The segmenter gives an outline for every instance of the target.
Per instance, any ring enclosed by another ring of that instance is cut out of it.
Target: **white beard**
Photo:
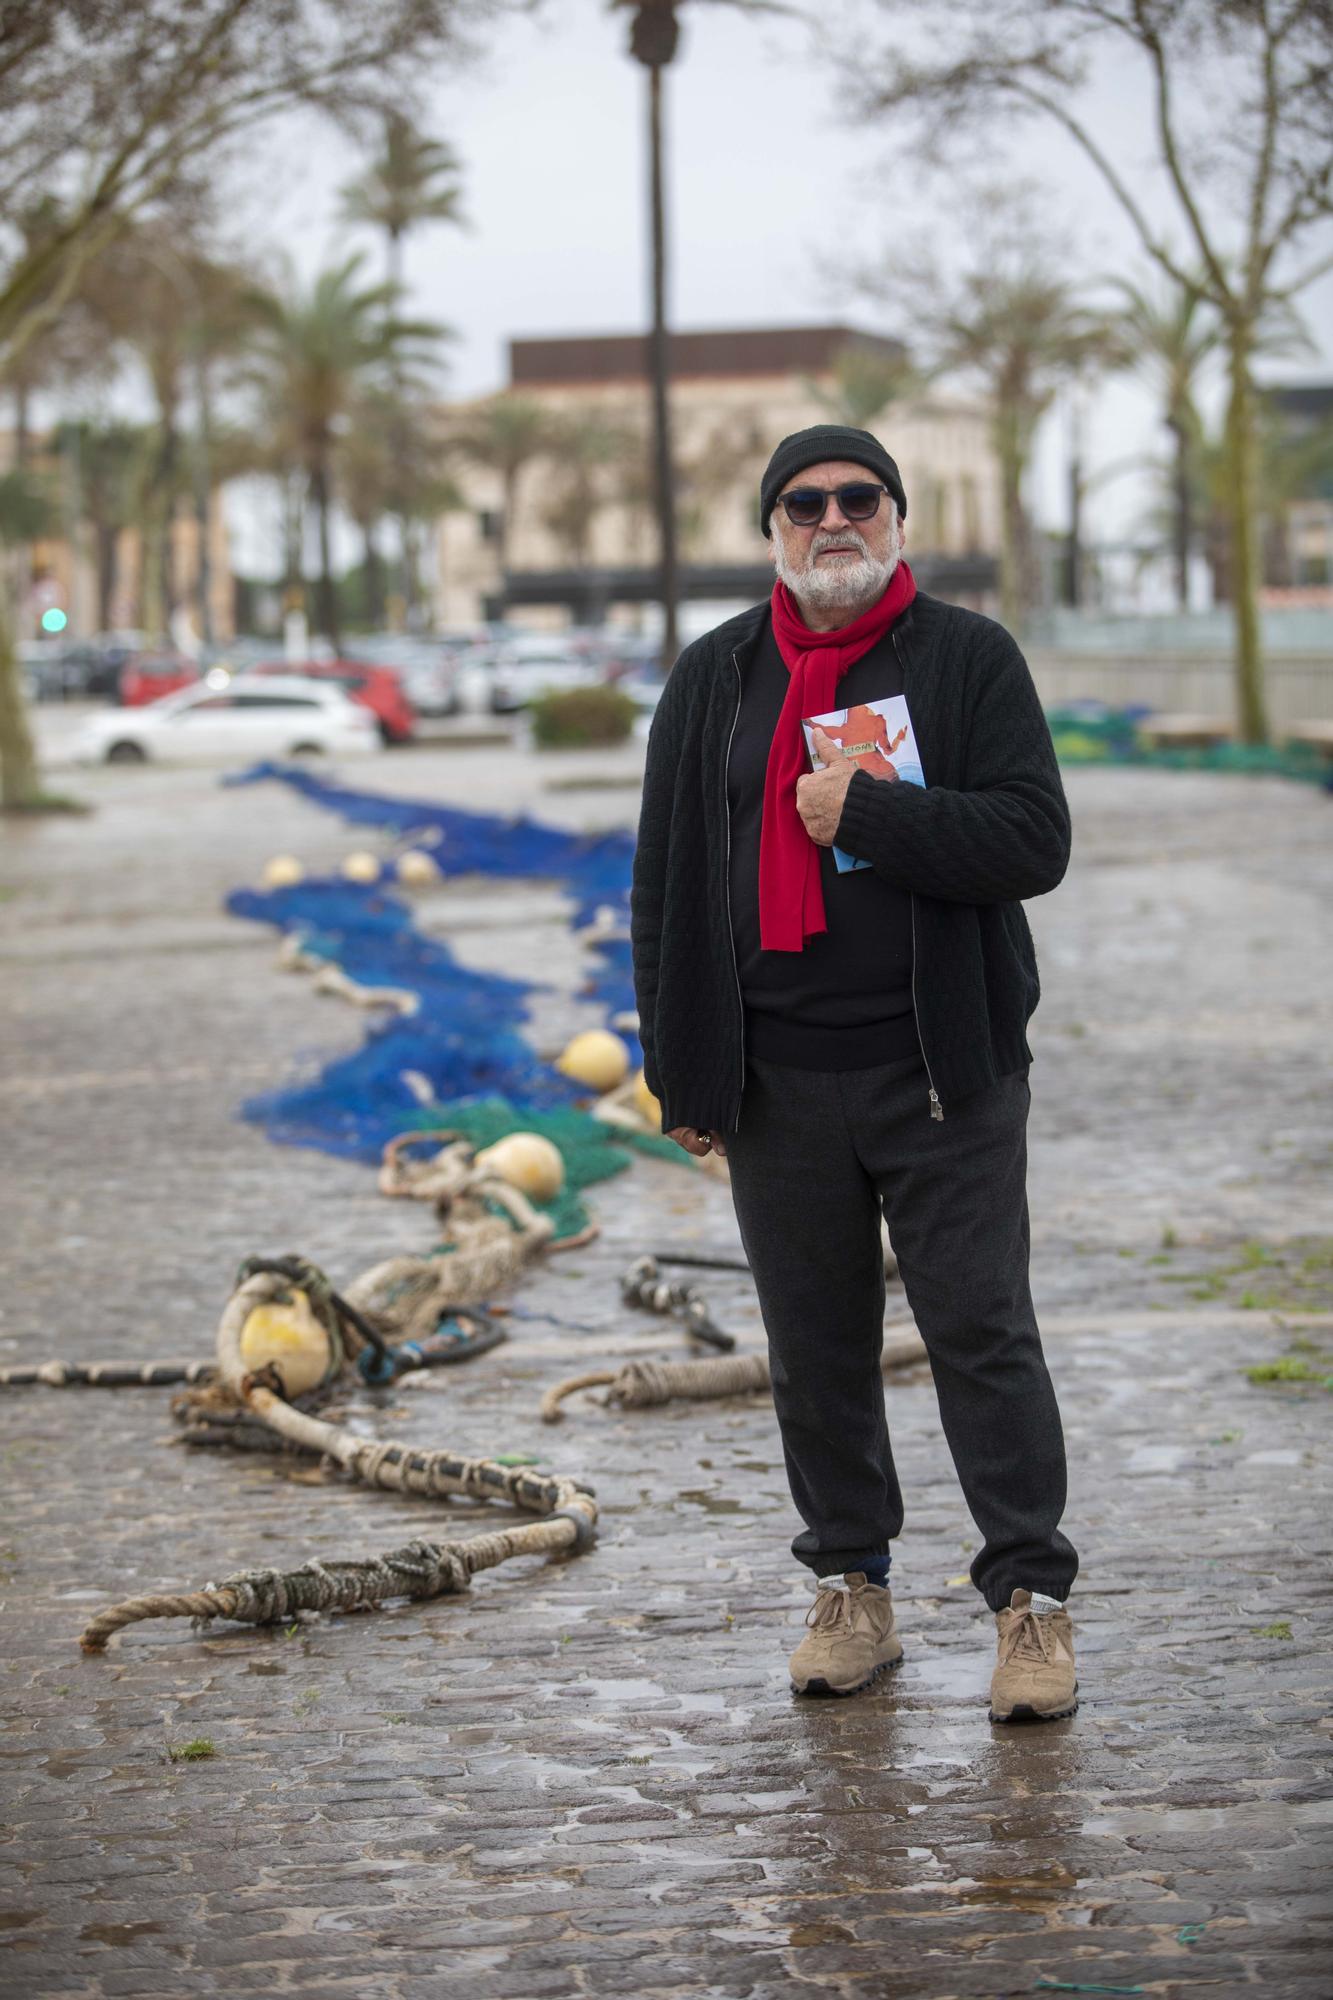
[[[780,534],[775,535],[775,567],[778,576],[800,603],[822,613],[843,613],[843,623],[849,623],[881,598],[898,565],[901,552],[901,530],[895,520],[891,551],[885,559],[873,559],[855,529],[816,532],[811,541],[804,565],[792,563]],[[861,555],[819,565],[816,559],[822,550],[854,542],[860,547]]]

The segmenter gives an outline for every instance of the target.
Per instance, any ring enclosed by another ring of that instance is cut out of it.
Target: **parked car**
[[[119,700],[122,706],[133,707],[154,702],[170,693],[196,685],[200,678],[198,662],[174,650],[135,652],[122,667],[119,676]]]
[[[201,683],[132,709],[109,710],[89,718],[77,747],[78,761],[115,763],[232,761],[371,751],[381,748],[380,729],[372,711],[337,687],[318,684],[305,676],[259,677],[238,676],[222,689]]]
[[[497,713],[514,713],[546,693],[603,684],[605,677],[601,662],[547,640],[533,642],[523,641],[500,650],[491,669],[489,700],[491,709]]]
[[[412,706],[418,716],[441,717],[455,715],[460,707],[456,659],[452,651],[440,642],[423,635],[390,632],[356,640],[358,656],[368,664],[384,667],[397,674]]]
[[[340,658],[326,662],[308,661],[295,666],[279,659],[262,662],[247,671],[266,676],[296,676],[335,684],[374,713],[385,745],[409,741],[415,733],[416,714],[398,675],[390,668]]]

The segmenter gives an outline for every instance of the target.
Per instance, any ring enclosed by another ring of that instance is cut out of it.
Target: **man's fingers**
[[[685,1151],[696,1157],[704,1157],[710,1149],[710,1136],[706,1135],[701,1139],[698,1128],[672,1128],[669,1136]]]
[[[826,765],[839,760],[843,754],[839,746],[835,745],[823,730],[816,727],[813,731],[813,743],[815,751]]]
[[[706,1157],[710,1151],[726,1158],[726,1141],[719,1132],[701,1132],[700,1128],[690,1127],[672,1128],[668,1136],[685,1151],[697,1158]]]

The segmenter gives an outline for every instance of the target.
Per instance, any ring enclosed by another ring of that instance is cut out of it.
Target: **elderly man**
[[[761,521],[777,576],[772,597],[687,647],[669,677],[650,732],[631,910],[634,962],[647,1081],[663,1105],[663,1126],[688,1153],[727,1155],[735,1209],[768,1333],[774,1396],[793,1502],[805,1525],[792,1549],[816,1580],[807,1634],[790,1659],[794,1692],[850,1695],[902,1659],[888,1583],[890,1548],[905,1515],[888,1433],[880,1362],[885,1298],[881,1212],[932,1368],[945,1436],[982,1544],[970,1570],[999,1627],[990,1719],[1045,1720],[1074,1713],[1077,1688],[1067,1599],[1078,1558],[1059,1528],[1067,1489],[1062,1429],[1030,1299],[1025,1178],[1029,1018],[1038,1000],[1037,965],[1020,901],[1055,888],[1067,867],[1070,824],[1049,734],[1021,651],[998,624],[920,593],[901,554],[907,499],[895,461],[870,433],[830,424],[783,439],[761,480]],[[925,782],[889,782],[815,729],[813,770],[802,721],[903,695]]]

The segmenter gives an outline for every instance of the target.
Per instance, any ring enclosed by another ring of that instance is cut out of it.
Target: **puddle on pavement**
[[[681,1489],[676,1496],[678,1500],[688,1502],[711,1515],[732,1515],[754,1511],[751,1505],[743,1505],[739,1501],[706,1489]]]
[[[950,1900],[960,1906],[992,1908],[1047,1914],[1056,1906],[1066,1901],[1077,1891],[1079,1878],[1063,1864],[1055,1862],[1049,1868],[1028,1876],[962,1878],[949,1889]],[[1070,1922],[1090,1923],[1091,1911],[1067,1912]]]
[[[0,1911],[0,1932],[12,1931],[42,1920],[45,1913],[36,1912]]]
[[[788,1932],[788,1943],[791,1947],[800,1948],[839,1943],[855,1944],[857,1940],[852,1932],[835,1922],[809,1922],[790,1926]]]
[[[65,1750],[53,1753],[45,1758],[42,1767],[46,1775],[60,1779],[65,1779],[77,1774],[91,1778],[107,1775],[107,1769],[88,1763],[89,1751],[85,1748]]]
[[[118,1924],[88,1924],[79,1931],[80,1939],[95,1941],[114,1947],[122,1947],[133,1943],[143,1936],[162,1933],[163,1926],[152,1920]]]

